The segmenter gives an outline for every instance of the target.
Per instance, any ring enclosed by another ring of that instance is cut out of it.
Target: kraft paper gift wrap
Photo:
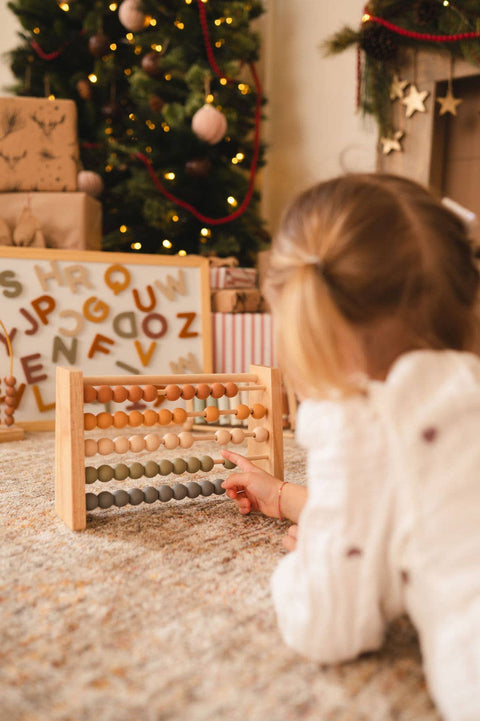
[[[224,289],[211,291],[211,303],[212,311],[216,312],[235,313],[241,313],[248,312],[255,313],[265,311],[265,305],[264,300],[259,289],[255,288],[245,289]]]
[[[257,285],[257,270],[254,268],[232,267],[214,267],[210,269],[210,285],[212,290],[217,289],[255,288]]]

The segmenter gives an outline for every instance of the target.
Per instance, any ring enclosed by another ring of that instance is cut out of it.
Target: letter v
[[[147,366],[151,359],[153,353],[157,345],[156,341],[152,341],[148,350],[145,354],[141,345],[140,341],[136,340],[135,339],[134,344],[140,359],[143,366]]]

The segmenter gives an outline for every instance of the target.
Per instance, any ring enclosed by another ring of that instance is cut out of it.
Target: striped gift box
[[[249,372],[250,364],[275,366],[275,358],[273,338],[273,324],[271,314],[263,313],[212,313],[213,365],[213,373],[236,373]]]
[[[210,269],[210,285],[211,289],[227,289],[250,288],[255,288],[257,284],[257,270],[254,268],[232,267],[216,267]]]

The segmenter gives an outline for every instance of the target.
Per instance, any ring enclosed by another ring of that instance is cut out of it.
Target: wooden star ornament
[[[425,103],[426,98],[431,94],[427,91],[419,91],[416,86],[417,85],[411,84],[408,93],[402,100],[402,104],[406,106],[406,117],[409,118],[416,112],[426,112]]]
[[[457,106],[462,102],[462,99],[456,98],[454,96],[450,84],[444,97],[438,97],[437,100],[441,105],[439,113],[441,116],[447,113],[449,113],[455,116],[457,115]]]
[[[382,152],[385,156],[394,151],[402,151],[403,149],[400,142],[404,135],[404,131],[396,131],[393,135],[385,136],[380,139],[382,147]]]
[[[401,80],[395,72],[390,88],[390,99],[393,101],[397,99],[403,99],[404,95],[405,88],[409,85],[409,81],[405,80]]]

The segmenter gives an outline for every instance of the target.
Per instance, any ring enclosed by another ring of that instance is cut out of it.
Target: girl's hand
[[[222,453],[223,457],[237,465],[241,472],[233,473],[222,483],[222,487],[226,489],[226,495],[236,501],[240,513],[247,514],[252,510],[257,510],[272,518],[279,518],[278,497],[281,481],[270,474],[260,469],[239,453],[223,449]]]
[[[294,551],[297,545],[298,531],[298,525],[294,524],[288,530],[282,541],[285,548],[289,551]]]

